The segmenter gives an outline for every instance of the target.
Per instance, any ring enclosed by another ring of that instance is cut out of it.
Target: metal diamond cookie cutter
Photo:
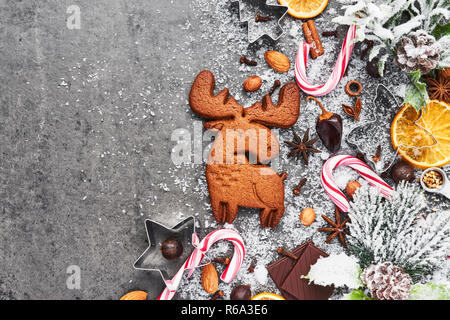
[[[414,122],[413,124],[428,134],[433,138],[434,143],[430,145],[419,146],[421,147],[400,145],[397,150],[392,149],[391,136],[390,130],[392,121],[400,107],[396,99],[390,90],[386,86],[379,84],[376,90],[376,95],[372,103],[373,107],[371,115],[372,119],[365,123],[353,127],[347,135],[346,138],[347,143],[356,147],[358,151],[366,155],[366,159],[378,174],[387,171],[395,162],[400,148],[404,150],[405,148],[417,150],[436,146],[437,141],[433,135],[426,129]],[[381,148],[381,157],[382,161],[375,162],[371,157],[376,155],[378,146]],[[421,113],[418,118],[420,120]]]
[[[151,219],[146,219],[145,224],[148,241],[149,242],[148,247],[140,257],[134,263],[134,268],[140,270],[155,271],[159,272],[162,278],[166,280],[172,279],[191,254],[195,248],[192,243],[192,237],[195,232],[195,221],[194,217],[190,216],[173,227],[169,228]],[[163,257],[160,248],[162,242],[169,238],[174,238],[180,241],[183,247],[183,253],[179,258],[172,260],[168,260]]]
[[[247,32],[249,43],[252,43],[264,36],[267,36],[275,41],[285,34],[285,30],[281,26],[280,22],[285,16],[289,7],[276,4],[267,4],[267,0],[232,0],[232,2],[239,2],[239,17],[241,23],[247,22],[248,28]],[[255,18],[258,13],[262,16],[266,17],[267,16],[272,18],[272,21],[260,22],[256,22]],[[275,28],[279,32],[273,32]]]

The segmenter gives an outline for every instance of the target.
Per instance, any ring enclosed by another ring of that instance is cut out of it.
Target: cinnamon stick
[[[306,41],[311,47],[310,52],[312,58],[315,59],[319,56],[325,53],[318,33],[315,24],[313,20],[308,20],[307,22],[302,24],[302,27]]]

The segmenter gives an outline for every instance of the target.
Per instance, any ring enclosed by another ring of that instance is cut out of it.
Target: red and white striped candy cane
[[[332,171],[337,167],[343,165],[349,166],[358,172],[363,178],[369,182],[369,184],[377,188],[385,197],[390,197],[394,189],[384,182],[367,164],[355,157],[347,155],[338,155],[332,157],[327,160],[322,169],[321,180],[323,187],[330,198],[342,212],[348,212],[349,208],[349,203],[347,199],[337,186],[333,179]]]
[[[220,229],[209,233],[200,243],[198,236],[194,233],[192,237],[192,244],[196,247],[192,253],[180,269],[171,280],[165,280],[166,287],[157,300],[170,300],[174,296],[183,276],[184,270],[189,270],[188,278],[190,277],[195,268],[199,266],[206,253],[214,243],[220,240],[227,240],[232,242],[234,246],[234,253],[231,260],[220,277],[221,280],[227,283],[231,282],[235,277],[241,266],[245,256],[245,248],[243,239],[238,233],[230,229]]]
[[[295,64],[295,79],[299,86],[306,94],[314,96],[321,96],[326,94],[333,90],[339,83],[347,67],[354,45],[354,40],[356,36],[356,25],[351,25],[344,40],[341,51],[339,55],[333,71],[326,83],[322,85],[314,85],[309,82],[306,75],[306,69],[310,47],[310,45],[303,41],[298,48]]]

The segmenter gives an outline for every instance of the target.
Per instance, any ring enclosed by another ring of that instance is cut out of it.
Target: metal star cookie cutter
[[[347,143],[356,147],[358,151],[366,155],[366,160],[373,168],[379,174],[388,170],[395,163],[398,153],[398,149],[411,149],[418,150],[426,148],[433,147],[438,143],[435,137],[427,130],[416,123],[423,114],[420,114],[414,125],[424,131],[432,137],[434,141],[432,145],[416,146],[412,146],[400,145],[396,151],[392,146],[390,129],[392,121],[400,107],[400,105],[390,89],[382,84],[378,84],[376,91],[376,95],[372,102],[373,108],[371,114],[372,119],[362,124],[356,126],[352,128],[346,137]],[[381,146],[381,157],[382,161],[377,162],[373,160],[372,156],[376,155],[378,146]]]
[[[278,4],[268,4],[267,1],[261,0],[232,0],[239,3],[239,18],[241,23],[247,22],[248,27],[247,34],[249,43],[252,43],[264,36],[267,36],[275,41],[285,34],[285,30],[281,26],[280,22],[285,16],[289,8]],[[272,18],[272,21],[260,22],[256,22],[255,18],[258,12],[263,17],[267,16]],[[279,32],[272,32],[275,27]],[[257,30],[263,30],[258,33]]]
[[[192,237],[195,232],[195,218],[191,216],[176,224],[173,228],[169,228],[151,219],[146,219],[145,222],[146,231],[149,244],[148,248],[144,252],[135,262],[133,266],[136,270],[158,271],[163,279],[168,280],[172,279],[182,266],[195,248],[192,243]],[[169,260],[163,257],[160,248],[162,242],[169,238],[174,238],[180,241],[183,247],[183,252],[181,256],[173,260]]]

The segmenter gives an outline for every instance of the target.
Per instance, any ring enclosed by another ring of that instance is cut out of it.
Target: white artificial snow
[[[268,272],[265,265],[260,263],[255,267],[254,271],[255,277],[257,281],[260,285],[266,285],[268,278]]]
[[[342,190],[346,190],[345,189],[348,183],[349,182],[353,180],[358,180],[360,176],[359,175],[355,170],[347,166],[342,166],[335,168],[333,171],[333,177],[334,181],[338,187]]]
[[[342,252],[343,253],[329,255],[328,257],[320,257],[316,263],[312,265],[308,274],[305,278],[309,279],[310,283],[312,282],[317,285],[326,286],[333,285],[336,287],[346,287],[350,289],[356,289],[362,286],[360,278],[361,269],[357,258],[353,256],[349,256]]]

